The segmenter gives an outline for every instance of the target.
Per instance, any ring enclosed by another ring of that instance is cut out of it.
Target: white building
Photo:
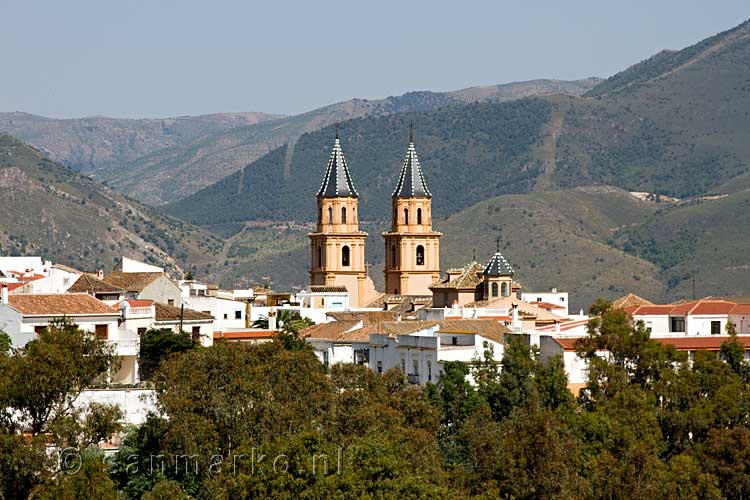
[[[118,327],[120,316],[119,311],[86,294],[30,294],[8,295],[7,288],[3,285],[0,298],[0,330],[5,331],[10,337],[14,348],[23,347],[54,320],[64,317],[78,325],[81,329],[109,342],[114,348],[114,353],[119,359],[121,366],[117,372],[109,374],[109,382],[117,384],[134,384],[138,382],[138,365],[139,341],[138,336]]]
[[[249,313],[253,290],[220,290],[203,283],[191,280],[182,280],[180,284],[183,302],[185,306],[197,311],[209,314],[214,318],[214,331],[219,332],[229,331],[249,328],[251,323]]]
[[[423,385],[437,382],[444,371],[444,364],[452,360],[472,364],[483,359],[487,350],[491,348],[494,361],[501,361],[504,351],[505,335],[512,333],[508,328],[494,320],[445,320],[432,325],[414,325],[415,331],[411,333],[377,333],[369,336],[369,367],[379,373],[396,368],[406,375],[409,383]],[[385,324],[382,330],[388,330],[397,325]],[[402,328],[413,322],[401,322]]]
[[[568,318],[569,313],[568,292],[560,292],[554,288],[547,292],[521,292],[521,299],[531,304],[560,316]]]
[[[182,304],[182,292],[178,284],[173,281],[163,272],[123,272],[117,271],[109,274],[104,277],[103,281],[124,291],[125,298],[142,299],[152,300],[155,302],[178,307]]]

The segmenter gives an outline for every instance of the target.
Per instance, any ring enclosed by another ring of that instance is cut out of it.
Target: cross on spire
[[[399,198],[422,197],[431,198],[431,194],[427,187],[413,142],[413,124],[410,123],[409,132],[409,145],[403,163],[398,183],[392,195],[395,198]]]

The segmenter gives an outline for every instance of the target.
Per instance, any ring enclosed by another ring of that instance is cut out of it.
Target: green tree
[[[140,341],[139,364],[140,377],[144,380],[150,380],[160,364],[172,354],[181,353],[194,348],[198,347],[199,343],[193,340],[192,336],[186,332],[177,333],[170,329],[148,329],[141,337]]]

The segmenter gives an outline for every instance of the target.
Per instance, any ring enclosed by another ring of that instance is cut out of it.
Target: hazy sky
[[[232,111],[262,111],[276,113],[298,113],[351,97],[378,98],[414,90],[443,90],[539,78],[575,79],[590,76],[606,77],[665,48],[680,48],[736,25],[750,16],[749,0],[631,0],[614,2],[605,0],[469,1],[344,1],[218,1],[0,0],[0,44],[3,66],[0,76],[0,111],[22,111],[56,117],[103,115],[122,117],[154,117]]]

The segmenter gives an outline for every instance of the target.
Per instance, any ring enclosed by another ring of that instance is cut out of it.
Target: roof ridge
[[[337,134],[328,162],[325,175],[320,188],[317,194],[318,197],[358,197],[358,194],[354,186],[343,151]]]
[[[398,183],[391,197],[424,197],[431,198],[432,196],[427,186],[416,151],[412,138],[410,136],[410,141],[404,159]]]

